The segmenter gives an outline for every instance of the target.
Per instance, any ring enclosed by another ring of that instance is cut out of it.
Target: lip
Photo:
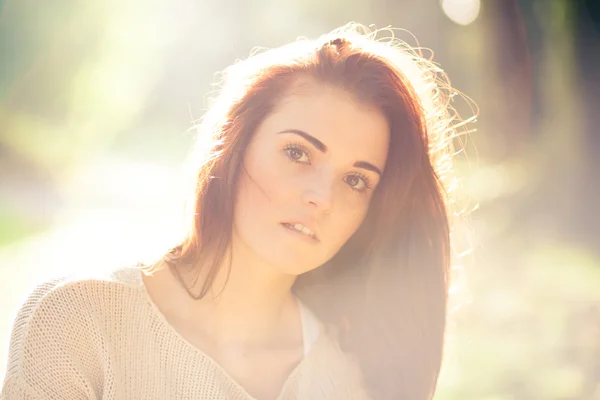
[[[305,222],[299,221],[286,221],[279,224],[285,229],[291,233],[302,237],[310,242],[315,243],[320,242],[318,233],[316,231],[313,225]],[[312,237],[307,235],[292,228],[285,227],[285,224],[293,225],[297,224],[301,224],[309,229],[313,232],[315,237]]]

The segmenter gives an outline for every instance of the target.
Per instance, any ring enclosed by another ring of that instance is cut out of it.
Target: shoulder
[[[36,285],[27,296],[25,303],[35,307],[40,305],[52,298],[74,295],[88,295],[93,296],[98,289],[103,289],[108,290],[118,288],[138,288],[142,284],[140,267],[130,266],[110,269],[74,272],[52,278],[41,282]]]
[[[40,314],[55,311],[54,318],[63,313],[67,313],[92,306],[95,300],[101,300],[108,295],[114,295],[129,289],[137,290],[142,286],[139,267],[122,267],[114,269],[99,271],[73,272],[69,274],[52,278],[38,283],[25,297],[15,319],[22,324],[26,324]]]
[[[59,390],[74,391],[82,395],[90,393],[101,386],[102,366],[104,354],[111,332],[121,329],[125,313],[134,303],[143,304],[141,272],[136,266],[109,270],[70,274],[45,280],[33,288],[26,296],[14,318],[8,352],[4,391],[21,390],[25,385],[53,398],[65,398]],[[57,386],[56,382],[43,377],[51,376],[62,382]]]
[[[105,308],[113,308],[123,304],[122,297],[133,298],[127,294],[139,292],[143,286],[140,268],[131,266],[98,271],[75,272],[43,281],[33,288],[25,297],[15,318],[15,327],[26,327],[33,322],[41,322],[46,318],[51,317],[54,322],[63,319],[73,319],[79,317],[88,317],[95,311],[101,311]]]
[[[140,290],[141,283],[140,270],[136,267],[125,267],[111,270],[73,273],[42,281],[26,294],[14,318],[9,346],[9,357],[14,365],[19,365],[24,353],[39,345],[46,346],[51,342],[67,344],[75,340],[81,342],[90,331],[97,327],[102,315],[109,315],[126,304],[125,297],[135,300],[136,296],[127,295]]]

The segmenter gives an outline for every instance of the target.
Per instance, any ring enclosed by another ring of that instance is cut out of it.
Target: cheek
[[[334,246],[335,251],[339,250],[358,229],[366,216],[368,205],[358,204],[346,204],[341,206],[336,211],[335,216],[331,221],[330,239]]]

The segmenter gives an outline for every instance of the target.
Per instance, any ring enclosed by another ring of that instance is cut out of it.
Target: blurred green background
[[[204,111],[216,73],[237,59],[247,57],[254,46],[275,47],[301,36],[314,37],[350,21],[406,29],[395,34],[412,45],[418,45],[435,51],[435,59],[449,75],[455,88],[473,98],[480,110],[475,132],[470,134],[465,154],[457,156],[461,203],[478,207],[469,217],[465,247],[473,251],[455,262],[459,278],[453,290],[447,352],[436,400],[600,399],[600,218],[599,214],[600,174],[596,159],[600,156],[600,0],[292,0],[153,0],[55,1],[7,0],[0,3],[0,327],[0,378],[4,371],[12,317],[34,283],[66,271],[99,268],[128,263],[160,253],[180,231],[183,218],[184,171],[182,165],[193,136],[187,129]],[[458,98],[454,105],[465,119],[473,111]]]

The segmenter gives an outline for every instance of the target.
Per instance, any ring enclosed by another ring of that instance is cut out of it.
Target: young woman
[[[62,279],[40,285],[23,306],[15,321],[2,396],[6,399],[303,399],[430,399],[434,393],[442,359],[450,257],[448,197],[443,185],[452,171],[450,152],[456,124],[447,106],[450,90],[440,69],[394,41],[384,42],[357,26],[347,26],[313,41],[303,40],[253,56],[226,69],[220,93],[202,121],[194,154],[197,161],[193,219],[187,237],[155,264],[116,270],[110,276]]]

